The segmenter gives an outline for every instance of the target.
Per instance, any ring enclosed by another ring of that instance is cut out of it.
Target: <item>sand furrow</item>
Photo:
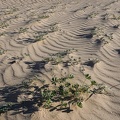
[[[14,72],[14,76],[20,78],[24,77],[25,75],[25,73],[22,68],[18,63],[15,63],[11,66]]]
[[[20,83],[27,78],[32,79],[37,74],[41,80],[46,80],[46,83],[50,83],[50,79],[55,75],[59,77],[68,74],[74,74],[75,78],[73,82],[81,83],[84,78],[83,73],[87,73],[91,75],[93,79],[97,81],[106,85],[110,91],[111,95],[110,96],[100,95],[93,95],[89,100],[85,102],[82,109],[75,108],[73,112],[68,113],[64,113],[60,111],[56,111],[50,112],[48,110],[41,108],[30,117],[29,113],[25,114],[20,114],[22,113],[11,115],[13,111],[6,114],[1,117],[0,115],[0,120],[51,120],[49,119],[58,120],[119,120],[120,114],[120,98],[120,74],[119,76],[120,69],[120,65],[119,61],[120,55],[120,10],[119,8],[120,4],[119,0],[62,0],[0,0],[0,87],[12,85],[16,85]],[[72,66],[68,66],[66,67],[61,63],[54,65],[52,65],[48,62],[43,63],[44,58],[46,58],[56,53],[66,51],[64,50],[71,49],[75,51],[66,56],[66,58],[81,58],[79,64]],[[37,82],[41,85],[41,81]]]

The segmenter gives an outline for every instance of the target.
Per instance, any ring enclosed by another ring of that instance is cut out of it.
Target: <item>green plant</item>
[[[58,65],[59,63],[63,63],[67,65],[67,66],[72,65],[78,64],[79,63],[81,58],[80,57],[77,59],[76,60],[73,56],[69,56],[71,53],[76,51],[78,50],[73,49],[69,49],[55,54],[50,54],[50,57],[44,58],[44,61],[49,62],[51,62],[53,66],[54,65]],[[63,59],[67,56],[68,56],[68,59],[66,60]]]
[[[55,54],[51,54],[50,57],[44,58],[44,61],[49,62],[51,61],[53,65],[59,64],[60,63],[64,61],[62,60],[65,56],[66,55],[69,53],[69,50],[66,50]]]
[[[44,19],[50,17],[47,15],[41,15],[43,16],[38,16],[38,19]]]
[[[10,109],[12,105],[11,103],[8,104],[0,106],[0,115],[3,113],[7,112],[9,109],[10,111]]]
[[[9,10],[4,11],[4,13],[5,15],[12,14],[20,9],[14,7],[9,9],[8,7]]]
[[[82,106],[83,101],[87,100],[94,94],[99,94],[103,93],[104,90],[105,92],[105,86],[101,84],[98,84],[96,81],[92,80],[90,75],[88,74],[85,75],[86,80],[89,80],[90,83],[89,84],[85,82],[81,84],[81,85],[77,83],[73,84],[70,81],[70,79],[72,79],[75,77],[72,75],[68,75],[67,77],[57,78],[58,77],[53,77],[51,80],[52,86],[48,85],[45,86],[41,88],[41,92],[42,100],[43,107],[48,108],[52,108],[57,101],[58,104],[56,108],[56,109],[61,108],[66,108],[71,106],[69,105],[76,105],[81,108],[82,108],[83,104]],[[84,95],[87,94],[90,96],[88,98],[84,98]]]
[[[10,25],[5,22],[1,22],[0,24],[0,28],[2,28],[3,29],[8,27]]]
[[[88,18],[93,18],[99,13],[91,13],[90,16],[89,14],[87,18],[90,19]]]
[[[1,34],[0,32],[0,36],[4,36],[6,33],[7,32],[2,32]]]
[[[0,55],[5,54],[6,50],[4,50],[1,46],[0,48]]]
[[[104,94],[102,93],[106,92],[105,87],[103,84],[98,84],[96,81],[92,80],[90,75],[89,74],[85,74],[85,78],[86,78],[84,82],[80,84],[71,82],[74,77],[74,75],[70,74],[65,77],[61,77],[59,78],[55,77],[51,78],[51,84],[45,84],[44,80],[43,82],[43,86],[39,86],[31,84],[34,81],[23,82],[18,86],[20,87],[14,87],[11,89],[10,87],[10,91],[13,90],[17,91],[22,94],[24,93],[25,96],[32,95],[32,98],[28,99],[26,97],[26,101],[21,101],[18,103],[15,102],[9,103],[5,105],[0,106],[0,114],[1,114],[14,109],[14,106],[18,106],[19,108],[17,109],[21,109],[24,111],[26,106],[26,109],[27,111],[28,109],[26,105],[28,101],[29,103],[31,100],[31,107],[34,106],[39,107],[43,107],[50,110],[51,111],[56,109],[57,110],[61,110],[65,109],[70,111],[71,110],[71,106],[77,106],[81,108],[83,107],[83,101],[85,101],[89,99],[93,94]],[[38,80],[37,76],[34,77]],[[88,97],[85,97],[86,93]],[[30,90],[33,88],[34,88],[32,91]],[[7,92],[8,96],[10,95]],[[7,89],[9,89],[8,87]]]
[[[43,37],[49,33],[46,32],[42,32],[40,33],[35,33],[38,34],[34,36],[35,40],[35,41],[39,41],[45,39]]]
[[[24,28],[20,27],[19,32],[19,33],[23,33],[27,31],[28,28]]]

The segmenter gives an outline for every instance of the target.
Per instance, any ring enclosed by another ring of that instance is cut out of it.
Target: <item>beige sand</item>
[[[67,120],[120,120],[120,0],[0,0],[0,48],[1,52],[0,59],[0,86],[1,88],[6,86],[19,84],[24,80],[33,77],[37,71],[41,79],[45,79],[49,83],[51,76],[51,67],[52,67],[50,63],[46,65],[42,69],[40,62],[44,57],[48,57],[52,54],[63,51],[67,49],[76,49],[79,51],[74,51],[68,55],[68,57],[73,56],[76,58],[82,57],[80,63],[74,66],[64,67],[60,64],[54,66],[53,73],[59,76],[64,75],[65,71],[67,74],[71,73],[75,75],[76,79],[75,78],[76,82],[80,82],[83,78],[82,69],[84,73],[89,73],[93,79],[100,83],[104,83],[108,88],[111,94],[110,96],[102,95],[95,95],[85,102],[82,109],[74,108],[74,111],[69,113],[65,113],[58,111],[49,112],[48,110],[40,108],[40,110],[31,115],[24,114],[19,112],[18,110],[18,114],[12,114],[12,111],[6,113],[0,116],[0,120]],[[42,40],[37,41],[39,32],[43,32],[44,36]],[[31,63],[35,63],[37,67],[30,67]],[[0,104],[6,103],[1,97]],[[89,60],[90,61],[94,64],[90,64]],[[61,73],[61,68],[63,70]]]

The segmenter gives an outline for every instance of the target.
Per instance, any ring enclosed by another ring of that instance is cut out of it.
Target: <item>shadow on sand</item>
[[[21,114],[19,113],[27,114],[31,114],[39,110],[38,109],[38,108],[43,106],[43,102],[44,102],[41,94],[41,90],[44,88],[46,88],[50,85],[48,84],[46,84],[41,87],[36,86],[29,86],[29,82],[27,83],[23,82],[25,83],[23,83],[19,85],[12,86],[8,86],[3,88],[0,88],[0,103],[1,101],[0,108],[0,114],[10,111],[14,111],[12,113],[12,115]],[[51,106],[48,108],[50,112],[54,111],[55,110],[69,113],[70,112],[72,111],[69,106],[65,108],[60,108],[60,104],[56,106]],[[22,101],[18,101],[19,97],[24,94],[24,95],[26,98],[21,100]],[[27,98],[28,94],[29,95],[30,95],[34,96],[31,98]],[[30,89],[31,87],[34,88],[34,91],[30,91]],[[59,102],[57,101],[52,101],[55,102]]]

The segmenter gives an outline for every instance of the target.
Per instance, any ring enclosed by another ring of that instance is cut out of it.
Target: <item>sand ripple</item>
[[[89,73],[93,78],[99,82],[104,83],[110,88],[111,96],[100,95],[96,95],[92,98],[86,102],[83,109],[78,109],[68,114],[62,113],[55,111],[51,113],[43,109],[33,114],[30,119],[29,115],[19,114],[11,116],[9,112],[0,118],[2,120],[25,120],[29,119],[35,120],[77,120],[120,120],[120,61],[120,10],[119,8],[120,4],[120,0],[73,0],[9,0],[0,0],[0,48],[4,49],[5,53],[0,56],[0,86],[3,87],[9,85],[15,85],[32,76],[37,72],[41,76],[50,82],[51,74],[45,68],[41,68],[39,61],[43,60],[44,57],[48,57],[52,54],[63,51],[67,49],[77,49],[77,51],[71,55],[81,57],[81,61],[80,66],[66,68],[63,70],[67,73],[71,72],[75,74],[78,79],[82,74],[79,71],[81,65],[84,69],[84,73]],[[58,65],[55,69],[56,74],[60,74],[60,72],[62,76],[61,70],[62,66]],[[97,58],[98,61],[92,66],[88,64],[90,60],[94,62]],[[33,63],[37,65],[37,67],[29,67]],[[79,81],[80,79],[75,80]]]

